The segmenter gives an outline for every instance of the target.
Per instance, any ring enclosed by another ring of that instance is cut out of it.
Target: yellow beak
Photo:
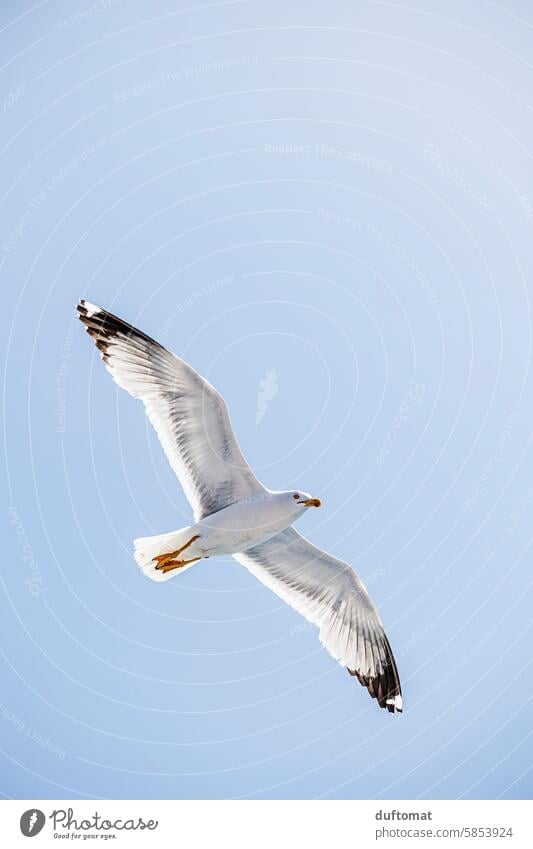
[[[316,498],[311,498],[309,499],[308,499],[303,502],[305,506],[310,507],[321,507],[321,503],[320,499]]]

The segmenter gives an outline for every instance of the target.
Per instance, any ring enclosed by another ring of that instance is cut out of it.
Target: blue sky
[[[531,510],[531,291],[533,204],[530,143],[531,69],[527,62],[531,10],[522,2],[414,5],[374,2],[331,4],[236,2],[189,6],[157,2],[1,4],[0,35],[3,46],[0,253],[3,384],[4,542],[0,655],[4,685],[0,704],[1,793],[13,798],[523,798],[531,795],[530,748]],[[276,489],[302,487],[325,503],[298,526],[312,541],[353,564],[379,607],[398,661],[407,709],[402,717],[386,715],[320,647],[315,630],[231,559],[209,560],[162,586],[143,579],[131,557],[132,538],[187,525],[190,510],[140,406],[113,384],[73,314],[79,296],[110,308],[187,359],[225,395],[242,449],[264,484]]]

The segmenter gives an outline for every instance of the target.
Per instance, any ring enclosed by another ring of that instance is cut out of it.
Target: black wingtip
[[[77,305],[78,317],[86,327],[87,331],[105,355],[107,346],[117,336],[132,338],[137,338],[156,346],[162,347],[158,342],[124,320],[102,308],[84,299],[80,299]]]
[[[403,703],[401,691],[399,684],[391,686],[387,684],[388,670],[374,677],[369,677],[362,675],[356,671],[348,669],[350,675],[357,678],[360,684],[367,689],[372,698],[375,698],[381,708],[386,710],[390,713],[403,713]]]
[[[82,322],[87,323],[87,322],[91,316],[96,316],[100,314],[105,316],[105,311],[93,304],[89,302],[84,299],[80,299],[76,306],[78,317]]]
[[[403,703],[401,687],[398,672],[393,654],[387,639],[385,638],[383,647],[385,652],[386,664],[381,673],[374,676],[366,676],[355,670],[348,669],[349,674],[357,678],[360,683],[367,689],[372,698],[376,699],[380,707],[391,713],[403,713]]]

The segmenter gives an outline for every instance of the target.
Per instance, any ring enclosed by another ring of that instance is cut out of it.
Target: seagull
[[[233,431],[225,401],[215,388],[186,362],[141,331],[107,311],[83,299],[77,304],[78,315],[98,348],[105,365],[117,384],[142,402],[172,468],[178,478],[193,511],[194,525],[167,533],[134,540],[134,558],[144,574],[156,581],[167,581],[203,559],[229,554],[288,604],[319,628],[319,639],[332,656],[364,686],[381,707],[391,713],[402,712],[401,686],[395,660],[377,611],[359,577],[349,565],[318,548],[301,536],[293,525],[308,509],[321,507],[320,500],[301,490],[272,491],[261,484],[244,458]]]

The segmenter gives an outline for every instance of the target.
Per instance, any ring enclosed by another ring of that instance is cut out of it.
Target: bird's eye
[[[300,498],[298,497],[300,497],[298,493],[295,493],[293,496],[293,498],[296,500]]]

